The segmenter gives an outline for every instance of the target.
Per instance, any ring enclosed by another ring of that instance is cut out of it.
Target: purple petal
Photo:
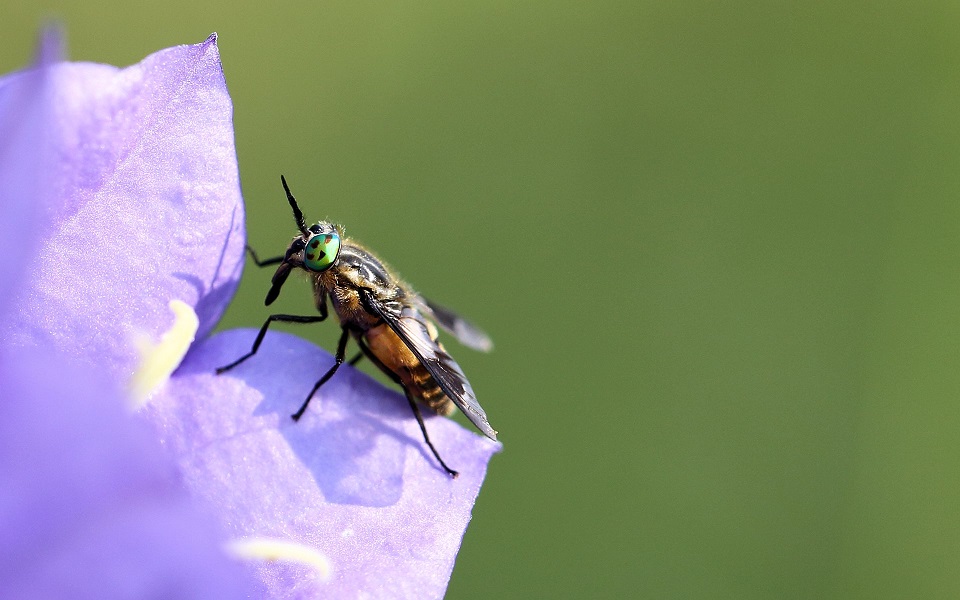
[[[49,65],[59,59],[60,47],[58,31],[52,28],[42,35],[36,64],[33,68],[0,79],[0,258],[0,313],[4,310],[25,271],[28,260],[47,231],[40,218],[45,207],[53,203],[53,195],[46,185],[46,174],[53,167],[52,154],[46,144],[52,137],[52,111],[49,72]]]
[[[319,391],[299,424],[289,419],[315,382],[334,361],[329,354],[300,338],[285,334],[268,334],[258,354],[226,375],[216,376],[213,370],[247,352],[256,333],[252,330],[232,330],[213,337],[195,346],[176,375],[144,411],[155,424],[165,445],[176,456],[192,494],[217,512],[220,523],[236,537],[259,536],[296,541],[318,550],[330,560],[335,574],[328,584],[311,578],[308,568],[279,562],[259,564],[256,571],[272,598],[355,597],[398,598],[442,598],[489,459],[501,446],[463,428],[456,422],[440,417],[425,419],[432,440],[449,465],[462,473],[455,481],[443,471],[428,450],[404,397],[346,365]]]
[[[215,35],[202,44],[172,48],[153,54],[137,65],[124,69],[88,63],[59,63],[45,68],[53,109],[45,140],[52,149],[53,168],[39,179],[60,202],[47,208],[43,221],[53,230],[43,240],[15,299],[15,315],[0,331],[0,336],[16,345],[41,344],[98,364],[125,380],[139,358],[131,341],[138,332],[157,337],[172,324],[168,302],[176,298],[195,306],[201,321],[199,337],[211,331],[235,289],[243,266],[243,215],[232,127],[232,108],[221,69]],[[3,195],[18,201],[31,201],[31,188],[23,182],[13,181]],[[19,141],[12,151],[27,151]]]
[[[118,394],[87,370],[76,369],[61,357],[21,350],[14,354],[0,352],[0,482],[0,598],[208,598],[241,597],[246,594],[243,570],[223,554],[218,530],[191,502],[179,483],[176,470],[143,423],[124,411]]]

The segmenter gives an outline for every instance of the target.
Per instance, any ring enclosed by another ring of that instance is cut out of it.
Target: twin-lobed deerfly
[[[483,351],[492,350],[492,342],[486,334],[455,313],[426,299],[415,292],[370,251],[343,235],[342,226],[322,221],[308,227],[285,179],[280,176],[299,231],[283,256],[261,261],[249,247],[253,260],[260,267],[278,265],[264,304],[273,304],[292,269],[302,269],[311,275],[318,315],[305,316],[282,314],[270,315],[261,328],[249,353],[216,370],[218,374],[234,368],[256,353],[272,322],[312,323],[326,320],[328,297],[339,319],[342,331],[337,347],[334,364],[316,383],[301,406],[291,417],[296,421],[303,415],[316,391],[331,378],[344,361],[348,339],[352,335],[362,351],[349,362],[354,363],[366,356],[403,390],[430,450],[447,473],[456,478],[458,474],[443,461],[428,435],[418,403],[440,414],[449,415],[457,406],[483,434],[496,441],[496,435],[461,368],[439,342],[434,322],[468,347]]]

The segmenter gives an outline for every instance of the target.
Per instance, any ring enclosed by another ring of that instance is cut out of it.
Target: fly
[[[361,351],[349,363],[354,364],[365,356],[402,388],[422,432],[425,442],[443,469],[454,478],[459,474],[443,461],[429,438],[418,403],[441,415],[449,415],[457,406],[488,439],[497,440],[496,435],[461,368],[440,343],[434,322],[468,347],[486,352],[492,349],[492,342],[485,333],[453,312],[418,295],[371,252],[343,235],[341,226],[323,221],[307,227],[302,213],[283,176],[281,180],[299,230],[283,256],[262,260],[248,247],[254,262],[260,267],[278,265],[265,301],[268,306],[274,302],[292,270],[303,269],[311,275],[318,315],[305,316],[284,314],[271,314],[260,329],[250,352],[216,371],[220,374],[234,368],[256,353],[272,322],[314,323],[326,320],[328,297],[340,321],[341,331],[333,366],[317,381],[301,406],[292,416],[295,422],[301,418],[318,389],[333,376],[344,361],[348,340],[352,335]]]

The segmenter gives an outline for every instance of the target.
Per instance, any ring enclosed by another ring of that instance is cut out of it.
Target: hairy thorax
[[[333,308],[342,324],[356,330],[364,331],[381,323],[379,317],[369,312],[363,305],[360,295],[360,289],[370,290],[374,293],[385,293],[382,288],[374,287],[350,269],[339,269],[335,268],[317,275],[317,280],[315,284],[315,300],[318,306],[324,302],[323,296],[329,296]]]

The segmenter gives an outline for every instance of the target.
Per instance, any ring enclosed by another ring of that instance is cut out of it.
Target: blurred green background
[[[69,2],[5,0],[0,41],[0,72],[26,64],[42,17],[60,17],[67,27],[72,58],[127,65],[164,46],[199,42],[216,30],[235,109],[236,138],[252,243],[265,254],[282,251],[293,230],[277,175],[286,174],[309,219],[333,218],[380,253],[422,293],[458,309],[492,333],[497,350],[484,356],[451,344],[506,446],[491,465],[449,587],[449,598],[960,598],[960,5],[954,2],[473,2],[166,2]],[[259,326],[270,274],[250,268],[223,326]],[[310,312],[306,283],[295,283],[277,303],[281,312]],[[339,333],[334,326],[293,329],[331,350]]]

